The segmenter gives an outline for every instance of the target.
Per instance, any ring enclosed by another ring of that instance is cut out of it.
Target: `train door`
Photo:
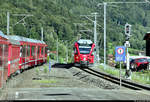
[[[17,71],[18,69],[19,71],[19,65],[18,67],[19,63],[20,51],[20,46],[16,45],[11,45],[11,54],[12,52],[11,57],[11,62],[10,60],[11,68],[11,73],[13,73]]]
[[[43,48],[43,58],[44,64],[46,62],[45,55],[46,54],[45,51],[45,45]]]
[[[42,45],[40,50],[41,58],[41,62],[42,64],[44,60],[42,59],[44,58],[43,51],[43,47]]]
[[[27,61],[29,61],[30,53],[30,45],[27,45]]]
[[[22,61],[21,60],[22,64],[22,68],[25,69],[26,56],[27,50],[25,49],[27,49],[26,45],[23,45],[22,48],[22,59],[21,57]]]
[[[41,45],[39,48],[39,58],[41,61],[41,57],[42,53],[41,55],[42,49]]]
[[[35,60],[36,56],[35,53],[36,47],[32,45],[31,48],[31,63],[33,67],[35,64]]]
[[[41,59],[42,61],[41,57],[42,59],[41,50],[42,50],[41,46],[38,46],[38,65],[42,64],[41,63]]]
[[[29,60],[30,62],[30,45],[27,45],[27,50],[26,63],[26,64],[27,69],[30,65]]]

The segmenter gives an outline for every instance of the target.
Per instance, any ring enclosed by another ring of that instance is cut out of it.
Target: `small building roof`
[[[144,40],[146,40],[150,39],[150,32],[147,32],[144,37]]]

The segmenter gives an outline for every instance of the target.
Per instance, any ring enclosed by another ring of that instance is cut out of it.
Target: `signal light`
[[[127,25],[126,28],[126,32],[128,35],[129,31],[129,25]]]
[[[125,35],[130,36],[131,30],[131,25],[127,23],[125,25]]]

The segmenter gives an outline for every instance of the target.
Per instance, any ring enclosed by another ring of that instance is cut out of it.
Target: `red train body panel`
[[[94,51],[95,45],[91,40],[80,39],[79,41],[75,42],[74,47],[74,62],[75,66],[88,67],[92,66],[94,63],[94,53],[93,55]]]
[[[5,84],[3,84],[10,76],[18,71],[21,71],[29,67],[36,66],[34,65],[39,65],[45,63],[47,60],[47,48],[46,50],[47,44],[46,46],[45,42],[38,40],[28,38],[17,36],[8,36],[4,35],[0,30],[0,87]]]

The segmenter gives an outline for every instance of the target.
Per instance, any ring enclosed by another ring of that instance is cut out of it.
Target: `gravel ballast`
[[[127,91],[128,94],[128,90],[120,89],[119,85],[114,84],[110,82],[95,76],[87,73],[80,69],[72,66],[72,64],[55,64],[50,70],[48,70],[49,64],[43,64],[45,65],[35,67],[25,71],[22,73],[11,78],[7,83],[2,93],[1,99],[4,100],[29,99],[56,99],[54,100],[61,99],[77,99],[75,98],[84,99],[107,99],[109,94],[113,96],[108,98],[111,99],[118,99],[118,96],[110,93],[119,92],[116,94],[120,95],[124,95]],[[59,94],[60,95],[62,96],[60,98]],[[130,93],[132,94],[132,90]],[[103,92],[103,96],[101,96],[102,94]],[[127,94],[127,96],[131,96],[129,95]],[[132,99],[132,97],[129,98]],[[51,91],[54,90],[56,91]],[[122,98],[121,96],[120,99]]]

